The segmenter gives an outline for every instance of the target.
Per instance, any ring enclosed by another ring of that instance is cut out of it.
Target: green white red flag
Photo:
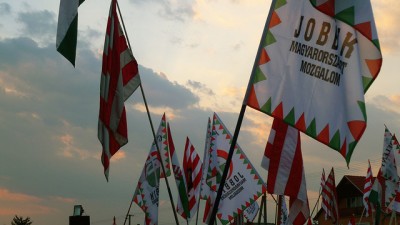
[[[383,196],[383,192],[385,185],[385,179],[382,175],[382,171],[381,168],[380,168],[377,176],[373,184],[369,197],[369,202],[374,205],[375,211],[376,209],[375,220],[375,225],[379,225],[382,206],[382,202],[384,201]]]
[[[85,1],[83,0],[60,0],[59,14],[58,21],[56,43],[56,47],[57,51],[65,57],[69,61],[75,66],[76,50],[77,43],[78,23],[78,9],[79,5]]]
[[[178,158],[176,153],[171,131],[170,128],[169,123],[167,123],[168,141],[169,147],[169,151],[171,159],[172,168],[174,173],[175,181],[177,186],[178,194],[178,199],[176,208],[179,215],[180,215],[185,219],[187,219],[188,215],[190,214],[189,207],[185,177],[183,176],[183,172],[180,166]]]
[[[338,151],[345,159],[348,164],[354,149],[366,128],[366,111],[364,94],[376,78],[381,68],[382,58],[370,1],[342,0],[275,0],[270,12],[269,23],[265,26],[251,80],[249,85],[247,105],[274,117],[282,120],[313,138]]]
[[[229,169],[227,177],[220,200],[218,211],[216,215],[223,225],[227,224],[239,215],[243,213],[243,211],[257,200],[262,194],[266,192],[266,185],[239,145],[236,144]],[[223,171],[226,165],[226,161],[232,140],[232,136],[226,127],[216,113],[214,113],[212,127],[212,132],[210,148],[210,154],[209,173],[207,179],[207,184],[212,188],[210,189],[216,193],[220,184]],[[211,195],[210,202],[208,200],[206,207],[207,209],[207,205],[212,206],[215,199],[214,195]],[[205,218],[207,218],[206,213],[210,211],[205,210]]]

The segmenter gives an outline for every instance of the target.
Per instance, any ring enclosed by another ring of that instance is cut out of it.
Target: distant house
[[[338,197],[338,206],[340,219],[339,220],[339,225],[348,225],[351,215],[354,215],[355,219],[357,225],[373,225],[374,223],[372,215],[365,217],[365,212],[360,222],[360,218],[363,213],[364,207],[362,200],[363,196],[363,192],[365,180],[365,176],[357,176],[345,175],[342,179],[338,184],[336,188],[337,193]],[[325,213],[321,208],[313,218],[314,222],[317,221],[319,225],[332,225],[331,219],[325,220]],[[381,217],[381,221],[380,225],[389,225],[390,219],[390,215],[385,216],[382,212]],[[400,215],[397,213],[397,224],[400,224]],[[375,177],[372,179],[375,180]],[[393,220],[393,224],[395,224]]]

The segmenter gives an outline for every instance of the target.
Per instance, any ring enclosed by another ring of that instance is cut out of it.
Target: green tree
[[[11,225],[31,225],[32,223],[32,222],[30,218],[31,217],[27,217],[25,220],[23,217],[20,217],[16,215],[15,216],[11,222]]]

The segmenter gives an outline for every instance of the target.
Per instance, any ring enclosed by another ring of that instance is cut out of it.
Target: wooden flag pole
[[[163,161],[161,158],[161,155],[153,125],[150,113],[147,102],[145,96],[143,87],[141,81],[140,83],[140,87],[143,99],[145,104],[146,110],[150,124],[152,133],[153,135],[153,140],[156,146],[158,154],[159,154],[160,158],[160,163],[164,176],[171,204],[173,211],[176,224],[179,225],[178,217],[177,216],[172,195],[167,177],[164,166]],[[128,36],[127,32],[126,31],[120,8],[117,0],[117,6],[118,10],[121,20],[124,32],[127,39],[128,45],[130,50],[132,51],[132,50]],[[131,208],[131,206],[133,202],[133,197],[129,207],[127,215],[128,215]],[[127,216],[125,218],[124,225],[126,224],[126,220]]]
[[[224,186],[227,176],[231,162],[234,151],[237,141],[240,129],[246,109],[248,98],[250,93],[250,89],[255,72],[259,61],[262,44],[266,36],[268,28],[266,27],[269,25],[272,15],[274,5],[277,0],[272,0],[270,9],[264,28],[263,33],[261,37],[260,43],[255,60],[253,66],[252,71],[244,99],[238,118],[234,134],[227,158],[225,166],[218,189],[217,195],[213,207],[211,216],[208,225],[212,225],[216,219],[216,214],[217,214],[220,201]]]

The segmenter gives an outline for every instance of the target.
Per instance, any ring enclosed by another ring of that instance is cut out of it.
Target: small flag
[[[127,123],[124,102],[137,88],[140,84],[140,77],[138,71],[138,65],[132,54],[131,50],[127,46],[126,40],[121,28],[116,10],[116,0],[112,0],[111,2],[104,47],[100,88],[100,103],[98,127],[98,138],[102,145],[102,154],[101,159],[104,169],[105,176],[108,182],[110,160],[113,155],[123,146],[128,142]]]
[[[252,204],[244,210],[243,216],[248,220],[246,221],[252,222],[255,218],[259,210],[259,206],[257,201],[253,201],[255,202]]]
[[[284,195],[279,195],[279,199],[280,199],[279,201],[281,202],[281,206],[279,218],[280,221],[277,223],[280,225],[286,225],[288,218],[288,213],[287,209],[286,202]]]
[[[369,216],[372,212],[372,207],[369,201],[369,197],[372,187],[372,181],[373,177],[371,167],[369,159],[368,162],[368,167],[367,174],[365,180],[364,188],[363,193],[363,202],[366,212],[366,216]]]
[[[59,52],[69,61],[75,66],[76,50],[77,43],[78,13],[78,9],[79,5],[85,1],[83,0],[60,0],[59,14],[58,21],[56,43],[56,47],[58,52]]]
[[[300,134],[298,130],[290,126],[278,119],[274,119],[262,162],[262,167],[268,171],[267,189],[269,193],[272,193],[280,195],[286,195],[290,197],[290,207],[288,217],[288,224],[303,225],[309,216],[309,209],[306,185],[302,155],[301,150]]]
[[[195,150],[194,146],[191,143],[187,136],[186,141],[183,162],[183,167],[186,181],[187,195],[189,203],[189,209],[190,213],[187,218],[188,220],[194,217],[196,213],[200,199],[200,190],[202,171],[202,163],[199,156]]]
[[[377,176],[373,184],[369,197],[369,202],[373,204],[376,210],[375,219],[375,225],[378,225],[380,221],[380,218],[383,194],[383,189],[385,181],[384,176],[383,178],[382,173],[381,168],[380,168]]]
[[[209,161],[209,154],[211,138],[211,120],[209,117],[208,120],[206,135],[204,152],[203,163],[202,174],[201,187],[200,198],[206,201],[210,193],[210,188],[207,184],[207,181],[206,183]]]
[[[168,137],[169,151],[171,159],[172,168],[173,170],[178,192],[177,212],[185,219],[187,219],[188,215],[190,215],[189,207],[189,203],[186,189],[186,185],[185,176],[184,176],[179,163],[178,158],[176,153],[171,131],[170,128],[169,123],[167,123],[167,131]]]
[[[331,218],[331,219],[334,224],[338,224],[339,217],[338,204],[336,189],[335,180],[334,170],[332,166],[331,171],[325,183],[325,185],[322,191],[322,197],[326,202],[327,203],[325,212],[327,216]]]
[[[159,194],[160,168],[160,158],[155,145],[154,141],[146,161],[137,185],[134,195],[133,201],[142,209],[145,214],[145,225],[158,225],[158,216]]]
[[[239,145],[240,144],[236,144],[229,169],[216,216],[221,222],[224,225],[230,222],[238,215],[242,214],[244,209],[248,207],[264,193],[266,192],[266,185]],[[231,134],[216,113],[214,113],[212,127],[212,132],[209,156],[210,160],[207,179],[207,183],[215,194],[216,193],[221,183],[221,177],[225,167],[227,166],[226,161],[229,151],[232,138]],[[206,221],[210,214],[209,213],[214,205],[215,196],[211,194],[207,203],[203,221]]]

